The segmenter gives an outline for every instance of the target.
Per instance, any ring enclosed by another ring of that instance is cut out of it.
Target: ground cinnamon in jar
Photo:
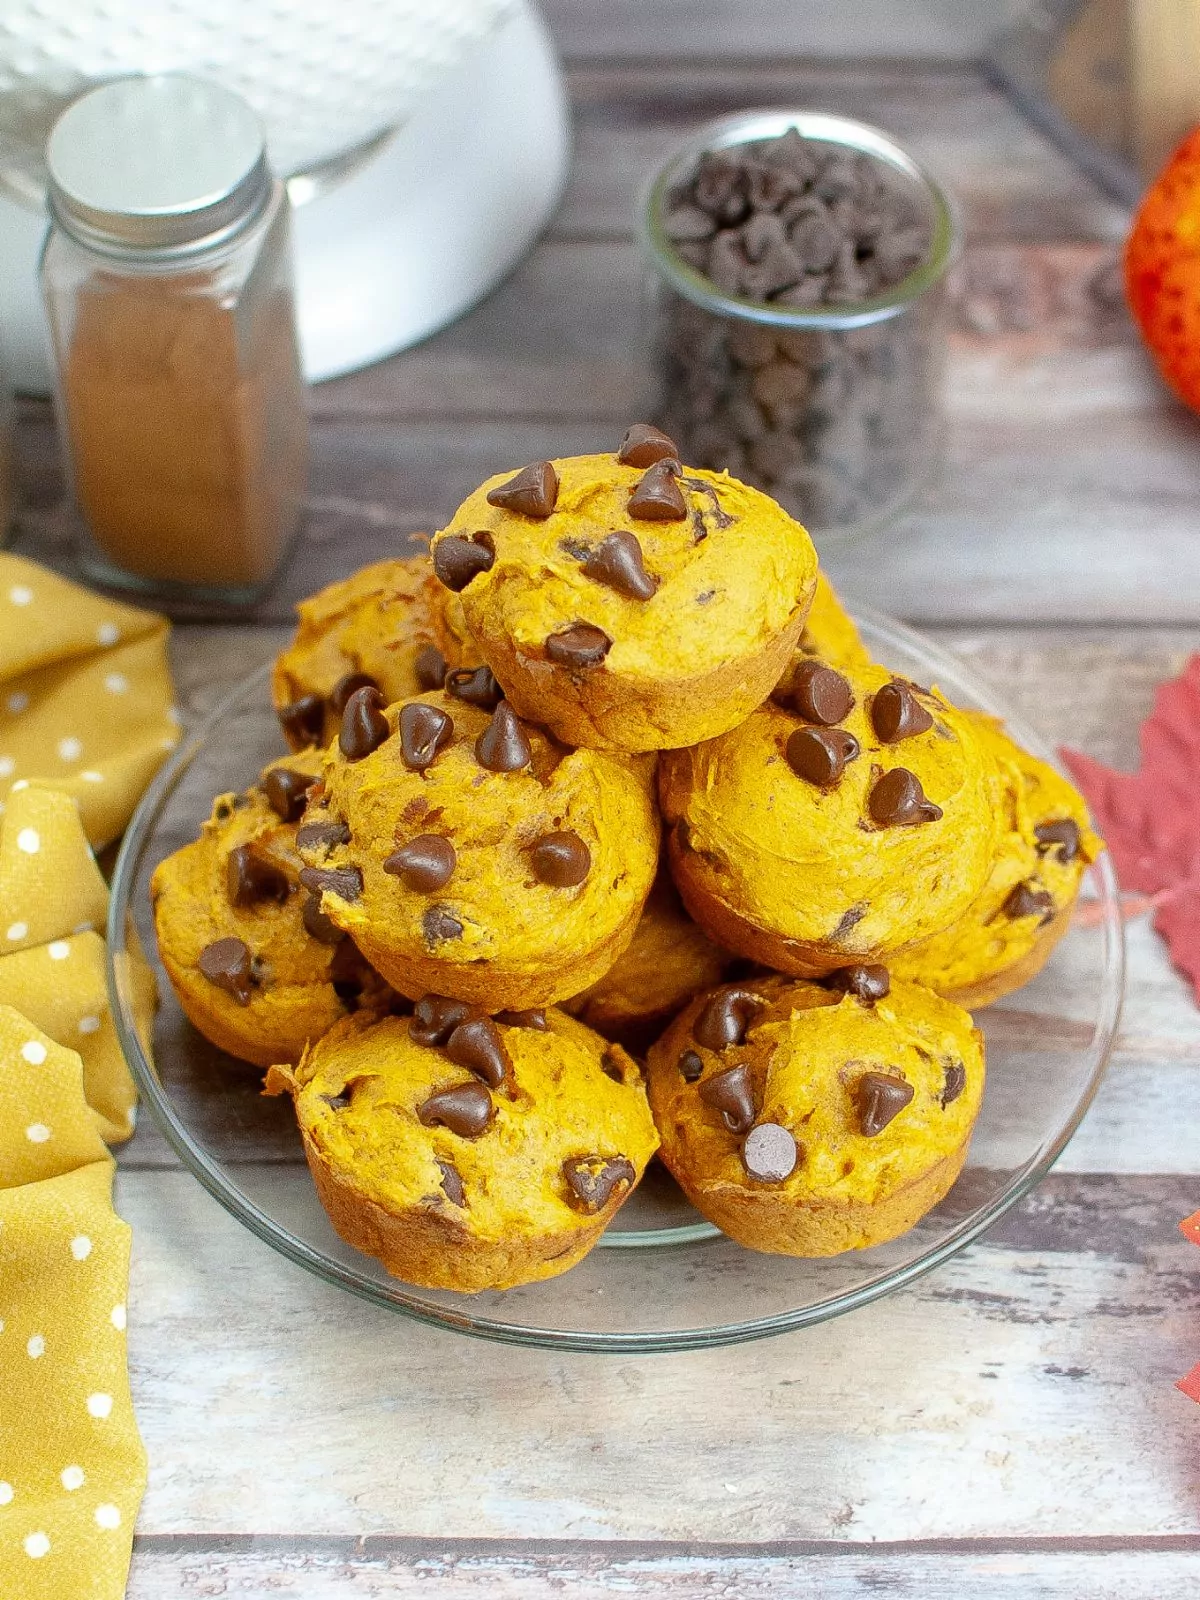
[[[295,364],[290,305],[267,306],[253,321],[247,350],[240,350],[237,311],[205,295],[203,280],[190,273],[185,280],[123,279],[105,275],[81,291],[62,386],[76,497],[98,547],[116,566],[145,578],[216,587],[260,586],[274,574],[295,524],[307,466],[303,391]]]
[[[59,118],[48,148],[54,222],[43,261],[43,281],[58,357],[57,409],[75,497],[92,539],[81,564],[93,577],[174,594],[252,599],[272,579],[299,521],[307,474],[307,425],[291,290],[286,194],[267,172],[258,122],[237,98],[211,84],[171,75],[111,84],[84,97]]]

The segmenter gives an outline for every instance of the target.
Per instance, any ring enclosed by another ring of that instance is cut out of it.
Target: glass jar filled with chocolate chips
[[[765,490],[824,541],[880,528],[911,502],[932,476],[940,446],[946,272],[957,253],[958,231],[952,206],[930,176],[885,134],[864,124],[828,114],[755,112],[726,119],[704,127],[656,174],[642,208],[642,242],[653,271],[654,348],[658,391],[656,420],[678,441],[685,460],[732,474]]]

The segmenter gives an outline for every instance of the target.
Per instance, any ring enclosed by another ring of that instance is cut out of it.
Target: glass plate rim
[[[157,1126],[189,1172],[219,1204],[264,1243],[324,1281],[419,1323],[501,1343],[601,1354],[670,1353],[749,1342],[805,1328],[858,1309],[916,1281],[980,1238],[1047,1175],[1066,1147],[1095,1098],[1114,1045],[1124,996],[1125,950],[1117,884],[1108,852],[1092,865],[1102,912],[1104,985],[1088,1051],[1096,1051],[1091,1073],[1072,1111],[1046,1149],[1028,1163],[992,1202],[970,1215],[917,1258],[850,1289],[799,1308],[743,1322],[629,1333],[543,1328],[406,1301],[398,1279],[394,1289],[326,1257],[289,1233],[236,1185],[214,1159],[192,1141],[131,1024],[126,963],[120,959],[142,847],[167,801],[216,726],[270,677],[269,661],[241,680],[183,741],[156,775],[136,809],[122,841],[113,873],[106,933],[106,976],[110,1008],[125,1058]],[[1036,754],[1055,762],[1043,739],[1003,706],[987,681],[928,636],[843,594],[842,601],[853,618],[884,639],[942,666],[968,689],[978,708],[1003,718],[1009,730]]]

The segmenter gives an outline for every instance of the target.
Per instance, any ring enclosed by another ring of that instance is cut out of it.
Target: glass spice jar
[[[40,268],[56,363],[56,409],[72,493],[87,530],[79,561],[86,577],[174,602],[223,605],[251,604],[269,587],[298,527],[306,487],[308,456],[307,419],[295,324],[286,190],[268,169],[262,127],[241,98],[207,81],[171,74],[114,81],[84,95],[58,118],[47,145],[51,223]]]
[[[869,125],[823,113],[748,112],[705,125],[653,177],[641,206],[641,243],[651,270],[650,298],[656,391],[651,412],[690,463],[729,472],[769,493],[826,545],[885,526],[926,488],[940,459],[947,272],[958,254],[959,232],[952,204],[930,176],[888,136]]]

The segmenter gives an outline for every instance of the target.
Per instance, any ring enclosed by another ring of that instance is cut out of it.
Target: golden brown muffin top
[[[299,836],[301,855],[324,878],[323,907],[349,934],[368,924],[377,941],[459,965],[497,959],[509,968],[550,969],[621,929],[649,893],[658,857],[659,826],[653,800],[653,759],[562,747],[536,726],[519,722],[505,701],[489,709],[437,692],[372,711],[356,744],[353,704],[325,764],[323,794]]]
[[[429,688],[440,688],[446,667],[460,665],[453,634],[440,617],[447,593],[433,577],[426,553],[407,558],[381,561],[333,583],[297,605],[298,631],[277,658],[272,672],[272,698],[278,712],[317,699],[323,705],[311,708],[307,734],[302,730],[303,714],[281,718],[292,748],[314,743],[324,744],[335,735],[348,688],[371,680],[389,703]]]
[[[962,1143],[977,1117],[985,1079],[982,1039],[967,1012],[917,985],[888,980],[883,968],[849,969],[843,979],[861,993],[776,977],[752,979],[711,992],[690,1004],[649,1054],[647,1088],[664,1145],[701,1185],[769,1188],[789,1196],[873,1204],[913,1181]]]
[[[812,943],[835,941],[846,952],[892,950],[945,926],[968,905],[987,877],[999,831],[999,781],[994,759],[968,718],[936,692],[908,683],[876,665],[841,674],[816,661],[810,677],[785,706],[770,701],[738,728],[690,749],[662,753],[659,791],[665,819],[676,828],[673,846],[684,858],[681,869],[747,921],[785,937]]]
[[[160,862],[151,881],[157,936],[165,960],[181,971],[195,973],[199,990],[213,1006],[230,1012],[241,1028],[260,1029],[265,1050],[273,1036],[289,1037],[308,1020],[323,1031],[365,995],[368,1002],[383,1003],[387,989],[345,938],[320,915],[318,905],[298,881],[303,865],[295,844],[307,787],[317,780],[324,759],[319,751],[307,750],[286,756],[264,769],[260,783],[244,792],[218,796],[198,838]]]
[[[475,1026],[504,1075],[491,1085],[459,1061],[453,1032],[441,1046],[417,1042],[413,1018],[348,1019],[308,1051],[295,1073],[272,1074],[267,1087],[292,1091],[301,1128],[327,1164],[361,1195],[394,1214],[413,1208],[436,1210],[478,1238],[536,1237],[585,1227],[614,1191],[623,1195],[636,1183],[658,1142],[638,1069],[624,1052],[557,1009],[524,1014],[521,1026],[475,1017]]]
[[[727,475],[682,467],[667,454],[643,464],[625,464],[613,453],[555,459],[491,478],[466,500],[432,543],[435,567],[461,595],[467,623],[486,653],[488,636],[503,635],[527,658],[571,668],[571,651],[582,637],[602,652],[605,671],[634,681],[693,676],[755,651],[786,628],[815,582],[816,555],[807,532],[767,496]],[[512,486],[528,474],[529,492]]]

